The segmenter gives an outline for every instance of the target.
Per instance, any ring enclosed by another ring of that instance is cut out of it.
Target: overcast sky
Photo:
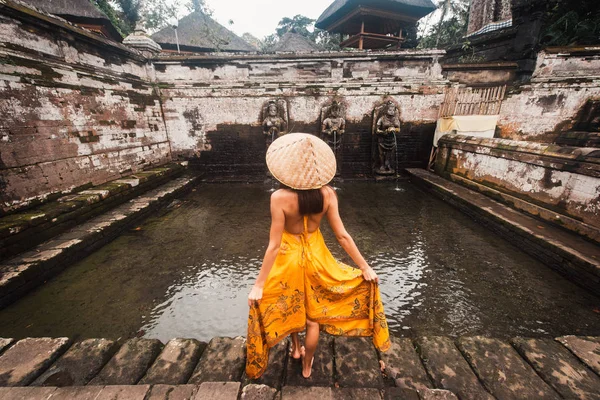
[[[248,32],[260,39],[270,34],[274,33],[279,21],[285,17],[292,17],[298,14],[306,16],[313,19],[317,19],[321,14],[334,0],[225,0],[206,0],[208,7],[214,11],[213,16],[217,21],[240,36],[244,33]],[[229,19],[233,21],[233,25],[228,24]]]

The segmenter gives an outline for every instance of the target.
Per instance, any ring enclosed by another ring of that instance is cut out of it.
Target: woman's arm
[[[261,299],[264,285],[277,256],[280,247],[285,221],[285,215],[283,209],[283,200],[281,196],[281,192],[276,191],[271,196],[270,208],[271,212],[271,224],[269,241],[257,279],[248,297],[248,303],[250,307],[253,302]]]
[[[349,233],[346,230],[339,214],[337,197],[333,191],[334,190],[328,187],[326,192],[329,199],[329,206],[326,215],[330,225],[338,241],[342,247],[355,263],[361,270],[365,279],[365,280],[379,282],[378,276],[367,263],[361,254]]]

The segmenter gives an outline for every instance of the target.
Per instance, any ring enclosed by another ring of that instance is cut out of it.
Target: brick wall
[[[0,18],[0,108],[2,115],[0,122],[0,200],[4,212],[46,198],[58,192],[69,191],[84,185],[102,183],[148,166],[167,162],[170,158],[170,150],[158,95],[151,82],[151,67],[144,58],[121,45],[105,40],[56,20],[3,8]]]

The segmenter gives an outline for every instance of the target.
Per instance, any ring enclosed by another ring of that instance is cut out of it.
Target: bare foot
[[[298,360],[301,359],[302,354],[301,352],[301,348],[295,348],[293,341],[291,345],[290,355],[294,360]]]
[[[301,347],[302,367],[302,376],[306,379],[310,378],[310,377],[312,373],[312,368],[314,360],[314,354],[313,356],[309,363],[305,358],[305,347],[303,346]]]

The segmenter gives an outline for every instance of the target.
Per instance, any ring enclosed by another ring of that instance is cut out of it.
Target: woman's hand
[[[370,266],[364,267],[366,268],[361,269],[362,273],[363,276],[366,281],[372,281],[378,284],[379,283],[379,279],[377,275]]]
[[[256,285],[255,284],[252,288],[250,293],[248,297],[248,304],[251,308],[254,303],[256,303],[262,299],[263,292],[263,288]]]

